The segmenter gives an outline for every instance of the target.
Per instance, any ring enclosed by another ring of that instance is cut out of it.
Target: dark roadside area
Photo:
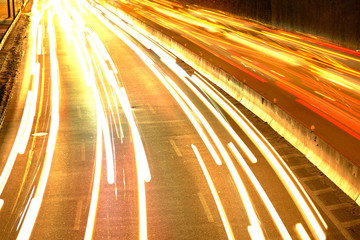
[[[6,20],[0,22],[0,36],[2,47],[0,50],[0,129],[5,117],[7,107],[10,99],[11,99],[13,87],[17,80],[18,73],[18,69],[22,60],[24,53],[24,41],[27,37],[28,31],[28,27],[30,23],[30,18],[29,14],[31,10],[32,2],[33,1],[29,1],[20,14],[18,20],[14,22]],[[8,29],[12,30],[4,41],[3,37]],[[6,29],[6,32],[1,30]]]

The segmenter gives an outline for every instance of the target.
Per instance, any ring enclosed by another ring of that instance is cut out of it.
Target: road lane
[[[58,22],[62,21],[56,15],[54,20],[57,48],[56,47],[59,66],[60,114],[59,128],[53,162],[45,195],[43,204],[38,217],[32,237],[34,239],[43,239],[52,238],[56,235],[55,239],[77,239],[82,238],[85,232],[85,227],[88,211],[89,195],[92,179],[96,140],[96,114],[91,90],[86,85],[82,77],[83,76],[80,64],[74,55],[76,51],[73,44],[69,39],[63,26]]]
[[[153,109],[155,109],[154,107]],[[245,229],[246,229],[246,228],[245,227]]]

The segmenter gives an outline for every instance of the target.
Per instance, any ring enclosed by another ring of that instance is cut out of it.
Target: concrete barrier
[[[330,179],[355,201],[360,205],[360,175],[359,168],[343,156],[321,139],[313,132],[294,119],[272,101],[265,99],[257,92],[247,86],[241,78],[246,77],[246,73],[238,73],[236,78],[226,70],[230,67],[223,62],[217,65],[218,60],[213,60],[216,56],[196,46],[179,35],[156,24],[151,22],[147,22],[142,16],[138,15],[130,10],[120,7],[120,11],[112,8],[128,22],[163,46],[189,65],[205,76],[250,110],[268,124],[283,137],[301,152]]]

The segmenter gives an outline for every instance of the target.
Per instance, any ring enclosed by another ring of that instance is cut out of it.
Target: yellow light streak
[[[244,184],[241,179],[241,178],[234,165],[230,158],[224,158],[226,165],[228,168],[236,186],[240,197],[243,203],[250,222],[250,225],[248,229],[251,237],[255,236],[257,237],[253,240],[258,240],[265,239],[261,228],[259,222],[260,222],[256,214]]]
[[[138,170],[140,171],[142,178],[145,182],[149,182],[151,180],[151,176],[149,166],[146,155],[145,151],[140,135],[139,130],[138,130],[134,116],[131,110],[131,106],[124,87],[120,88],[121,94],[117,94],[120,102],[130,126],[132,135],[134,141],[134,145],[136,161],[140,163],[139,164]],[[115,91],[117,91],[116,88]]]
[[[136,161],[137,171],[138,192],[138,201],[139,213],[139,239],[142,240],[147,240],[147,216],[146,201],[145,182],[144,180],[143,182],[143,176],[139,174],[139,169],[141,168],[140,163],[140,161]]]
[[[42,36],[43,38],[42,33],[42,24],[40,24],[38,28],[38,32],[37,41],[38,39],[37,46],[37,55],[40,55],[42,50]]]
[[[110,131],[109,127],[103,107],[102,106],[99,93],[95,82],[91,82],[91,86],[93,93],[94,98],[96,103],[98,115],[100,116],[100,121],[101,121],[104,140],[106,157],[107,169],[107,180],[109,184],[114,184],[115,180],[114,165],[113,151],[111,142]],[[94,50],[98,50],[97,46],[90,35],[87,35],[90,44],[93,48]],[[101,72],[98,67],[97,68],[100,75]],[[98,51],[95,51],[97,55],[98,55]],[[102,58],[100,58],[100,63]],[[95,64],[95,59],[94,62]]]
[[[2,199],[0,199],[0,212],[4,204],[4,200]]]
[[[31,97],[30,108],[29,115],[27,119],[24,132],[22,137],[21,140],[18,151],[19,155],[24,153],[29,139],[30,133],[32,128],[35,115],[38,95],[39,84],[40,64],[38,63],[37,62],[36,67],[35,76],[33,76],[33,89]]]
[[[332,82],[334,84],[347,88],[347,89],[357,93],[358,95],[360,92],[360,84],[358,84],[358,81],[352,81],[349,79],[347,79],[337,74],[330,72],[329,70],[325,70],[315,66],[311,66],[311,69],[319,75],[319,77],[320,77],[326,81]]]
[[[30,111],[30,107],[32,95],[32,91],[28,91],[23,113],[19,128],[13,145],[8,158],[1,174],[0,179],[0,195],[1,195],[4,189],[11,172],[18,153],[18,149],[19,145],[21,142],[22,137],[25,130],[27,119]]]
[[[235,237],[224,209],[217,191],[209,173],[203,160],[198,150],[195,145],[191,144],[192,148],[197,158],[203,172],[208,184],[214,199],[220,215],[227,235],[228,239],[235,239]]]
[[[209,134],[211,138],[212,139],[219,150],[221,154],[224,158],[229,157],[223,145],[208,122],[198,109],[186,95],[169,77],[165,77],[167,81],[171,86],[179,95],[185,102],[195,114],[200,121],[203,125]],[[217,166],[218,165],[222,165],[221,161],[216,161]]]
[[[300,236],[302,240],[311,240],[311,238],[309,236],[301,223],[297,223],[295,226],[296,231],[297,231]]]
[[[46,186],[50,171],[54,150],[57,133],[59,125],[59,98],[58,75],[58,66],[55,47],[55,33],[53,25],[53,13],[50,11],[48,14],[48,23],[47,30],[49,38],[49,42],[51,65],[51,119],[49,135],[46,151],[44,163],[36,190],[33,198],[31,201],[29,208],[19,232],[17,239],[22,240],[29,239],[35,223],[42,201]]]
[[[218,155],[210,141],[207,137],[201,126],[193,115],[192,113],[186,104],[176,92],[169,84],[166,79],[160,78],[163,76],[158,76],[158,77],[162,82],[178,103],[198,133],[212,156],[216,164],[221,165],[221,160]]]
[[[154,63],[143,53],[142,53],[140,49],[115,28],[110,24],[106,21],[103,21],[103,23],[128,45],[131,48],[136,52],[143,61],[144,63],[148,65],[148,66],[163,83],[164,84],[168,86],[169,85],[165,83],[170,80],[165,78],[164,78],[162,74],[154,67]],[[186,109],[183,105],[183,109],[186,114],[203,140],[205,144],[208,148],[215,161],[218,165],[221,165],[221,161],[215,150],[208,139],[207,138],[201,127],[193,117]],[[180,105],[181,105],[181,99],[180,101],[178,97],[177,100]],[[169,90],[171,86],[167,87],[169,91],[173,92],[173,96],[174,96],[173,91]],[[100,17],[102,16],[97,16]],[[224,150],[223,153],[224,155]]]
[[[248,176],[252,183],[256,189],[259,195],[263,201],[268,210],[280,233],[283,238],[288,240],[292,239],[284,224],[281,219],[269,198],[253,173],[239,152],[236,148],[233,143],[229,143],[228,145],[234,155]]]
[[[78,58],[79,61],[83,72],[84,77],[83,78],[87,86],[90,86],[89,77],[90,72],[87,68],[85,58],[82,51],[84,49],[81,47],[79,47],[83,44],[79,44],[78,40],[74,35],[72,38],[73,40]]]
[[[296,185],[292,179],[297,179],[296,178],[287,167],[287,171],[282,167],[286,165],[283,160],[275,150],[262,135],[241,112],[220,94],[217,90],[210,87],[202,81],[197,81],[197,84],[215,100],[234,120],[243,130],[249,137],[262,153],[282,182],[297,205],[304,218],[317,239],[325,239],[325,235],[309,206],[296,186],[300,188],[312,207],[323,223],[325,223],[322,219],[312,202],[309,198],[299,182],[295,180]],[[291,178],[287,172],[291,173]]]
[[[118,73],[116,68],[110,56],[105,47],[102,43],[100,39],[97,34],[96,34],[92,31],[88,31],[88,32],[91,36],[92,40],[94,41],[97,48],[100,52],[102,57],[103,57],[104,61],[109,61],[110,65],[111,65],[112,69],[116,75]]]
[[[253,43],[249,40],[247,40],[239,35],[229,34],[224,35],[229,39],[241,44],[242,44],[255,50],[266,54],[272,57],[274,57],[289,64],[291,64],[295,66],[300,65],[299,60],[296,58],[291,56],[291,55],[284,53],[280,53],[279,51],[275,51],[263,46]]]
[[[41,204],[41,200],[40,197],[34,197],[31,201],[29,207],[28,212],[27,212],[23,223],[19,233],[17,237],[17,240],[22,240],[29,239],[33,228],[33,224],[35,223],[37,216],[37,212],[36,210],[40,209]]]
[[[88,217],[85,234],[84,239],[87,240],[91,240],[92,238],[94,228],[95,224],[95,220],[98,202],[100,189],[101,172],[102,164],[102,138],[101,121],[99,115],[97,117],[97,132],[96,153],[95,164],[94,168],[95,168],[94,172],[93,181],[93,187],[92,191]]]
[[[224,118],[214,107],[192,84],[186,79],[182,73],[184,73],[188,76],[186,72],[181,69],[178,65],[174,63],[172,65],[171,61],[164,61],[164,63],[180,77],[183,81],[197,96],[207,107],[221,123],[227,130],[231,136],[235,139],[236,143],[241,147],[250,160],[254,163],[258,162],[257,161],[256,157],[254,155],[244,142],[241,139],[226,120]],[[227,155],[223,152],[225,151],[221,144],[216,136],[211,135],[213,138],[216,144],[223,156],[223,157]],[[197,77],[194,74],[193,77]]]
[[[39,51],[36,47],[41,48],[41,41],[42,40],[37,38],[40,36],[40,31],[42,34],[42,26],[41,28],[39,27],[43,25],[39,23],[41,22],[41,20],[40,16],[36,16],[36,15],[32,17],[32,22],[30,35],[34,38],[32,39],[30,63],[31,65],[30,69],[30,74],[35,76],[37,60],[37,52],[41,52],[41,49]]]

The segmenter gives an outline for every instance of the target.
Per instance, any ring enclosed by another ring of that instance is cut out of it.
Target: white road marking
[[[77,110],[79,118],[82,119],[82,116],[80,106],[77,106]]]
[[[150,110],[152,114],[156,114],[156,112],[152,106],[148,103],[146,104]]]
[[[77,207],[76,212],[74,226],[74,230],[78,230],[80,229],[80,225],[82,212],[83,200],[79,200],[77,203]]]
[[[183,156],[180,150],[177,146],[174,140],[170,139],[169,141],[177,155],[177,156],[182,157]]]
[[[204,197],[202,193],[200,192],[198,192],[198,196],[205,212],[208,220],[210,222],[214,222],[214,220],[210,210]]]
[[[84,162],[85,162],[85,144],[83,143],[81,143],[81,161]]]

